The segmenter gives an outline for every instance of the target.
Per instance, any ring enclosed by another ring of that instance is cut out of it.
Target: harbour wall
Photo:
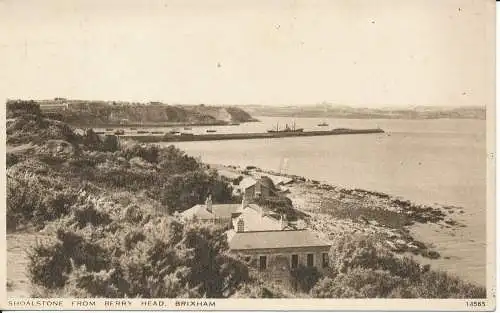
[[[128,134],[117,136],[122,140],[130,139],[142,142],[175,142],[198,141],[208,141],[231,140],[257,139],[276,138],[297,137],[320,136],[338,135],[363,134],[384,133],[383,129],[336,129],[328,131],[315,131],[293,132],[261,133],[245,133],[223,134],[205,134],[199,135],[189,134],[173,135],[175,134],[159,135],[132,135]]]

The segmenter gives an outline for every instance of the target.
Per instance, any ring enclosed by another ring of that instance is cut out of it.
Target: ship
[[[216,130],[210,129],[206,130],[207,133],[212,133],[216,132]]]
[[[117,130],[113,133],[116,135],[124,135],[125,133],[126,132],[122,129],[118,129],[120,130]]]
[[[289,133],[302,132],[305,130],[302,128],[296,128],[295,126],[295,122],[294,122],[291,128],[286,124],[284,129],[280,129],[279,126],[279,124],[276,125],[276,129],[272,129],[267,131],[269,133]]]
[[[324,122],[320,123],[316,126],[322,126],[320,127],[328,126],[328,123]]]

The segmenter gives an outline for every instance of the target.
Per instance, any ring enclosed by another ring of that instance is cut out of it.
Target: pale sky
[[[225,1],[203,0],[158,1],[60,0],[0,0],[0,93],[9,98],[26,98],[41,99],[59,97],[100,100],[163,101],[167,103],[214,104],[311,104],[325,102],[367,107],[419,105],[488,105],[494,102],[494,26],[495,2],[491,0],[301,0],[293,1],[281,0]]]

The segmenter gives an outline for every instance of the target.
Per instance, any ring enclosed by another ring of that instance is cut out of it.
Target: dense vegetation
[[[8,103],[9,126],[7,130],[8,140],[7,220],[8,232],[30,227],[53,234],[53,241],[36,244],[30,254],[29,276],[33,284],[39,287],[37,296],[60,294],[82,297],[227,297],[233,295],[241,284],[252,284],[247,266],[236,257],[229,254],[223,228],[201,224],[183,225],[174,214],[202,201],[210,193],[215,202],[232,202],[232,190],[228,181],[173,146],[164,148],[123,143],[100,137],[90,130],[82,135],[75,134],[66,124],[45,117],[33,102]],[[251,290],[260,290],[257,285]]]
[[[323,277],[315,270],[303,267],[291,273],[298,283],[299,290],[293,293],[252,277],[247,264],[237,256],[230,254],[223,227],[201,223],[182,223],[176,213],[203,201],[209,192],[215,202],[234,202],[229,181],[196,160],[174,147],[143,146],[132,143],[120,143],[111,137],[101,138],[91,131],[78,135],[66,124],[46,118],[33,102],[15,102],[7,105],[9,122],[7,129],[7,227],[10,232],[29,227],[51,235],[52,240],[37,243],[30,252],[29,275],[31,282],[40,288],[34,296],[60,295],[82,297],[234,297],[269,298],[302,296],[325,297],[377,297],[476,298],[485,296],[485,289],[420,265],[411,259],[402,258],[377,246],[373,238],[356,238],[340,236],[335,240],[330,257],[331,271]],[[290,212],[290,203],[282,198],[262,205],[277,207],[285,213]]]
[[[339,235],[334,242],[330,252],[331,274],[319,281],[311,290],[312,296],[323,298],[486,298],[486,288],[476,286],[444,272],[431,270],[429,266],[422,266],[410,258],[397,256],[378,244],[375,238],[362,236],[352,236]]]

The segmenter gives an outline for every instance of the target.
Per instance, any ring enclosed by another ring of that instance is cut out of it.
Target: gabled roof
[[[257,181],[254,178],[250,177],[246,177],[239,183],[239,187],[242,189],[246,189],[256,184]]]
[[[250,208],[257,212],[261,212],[263,210],[265,211],[266,209],[262,207],[257,204],[253,203],[250,203],[243,206],[243,204],[238,210],[239,212],[243,212],[245,209]]]
[[[289,248],[308,247],[329,247],[330,245],[317,238],[310,230],[283,230],[279,231],[266,231],[244,232],[236,232],[230,237],[229,244],[231,250],[271,249]]]
[[[236,229],[236,224],[239,220],[243,220],[244,226],[245,231],[254,231],[279,230],[283,229],[283,221],[281,220],[281,216],[275,214],[272,216],[262,209],[256,205],[249,204],[245,206],[238,209],[239,215],[233,213],[233,225]]]
[[[276,190],[276,188],[272,179],[267,176],[261,176],[259,180],[260,184],[265,187],[269,188],[271,190]]]
[[[260,213],[264,213],[264,215],[269,215],[269,212],[273,212],[269,208],[263,207],[255,203],[251,203],[244,205],[240,205],[240,207],[234,212],[243,212],[247,209],[251,209],[255,211]]]
[[[236,212],[240,208],[241,204],[212,204],[212,212],[207,211],[205,204],[198,204],[187,210],[182,212],[181,215],[186,218],[192,218],[196,216],[197,218],[202,219],[225,218],[231,218],[232,214]]]
[[[278,185],[283,184],[283,185],[287,184],[294,181],[292,180],[294,179],[285,176],[267,175],[272,181],[273,181],[274,185]]]

